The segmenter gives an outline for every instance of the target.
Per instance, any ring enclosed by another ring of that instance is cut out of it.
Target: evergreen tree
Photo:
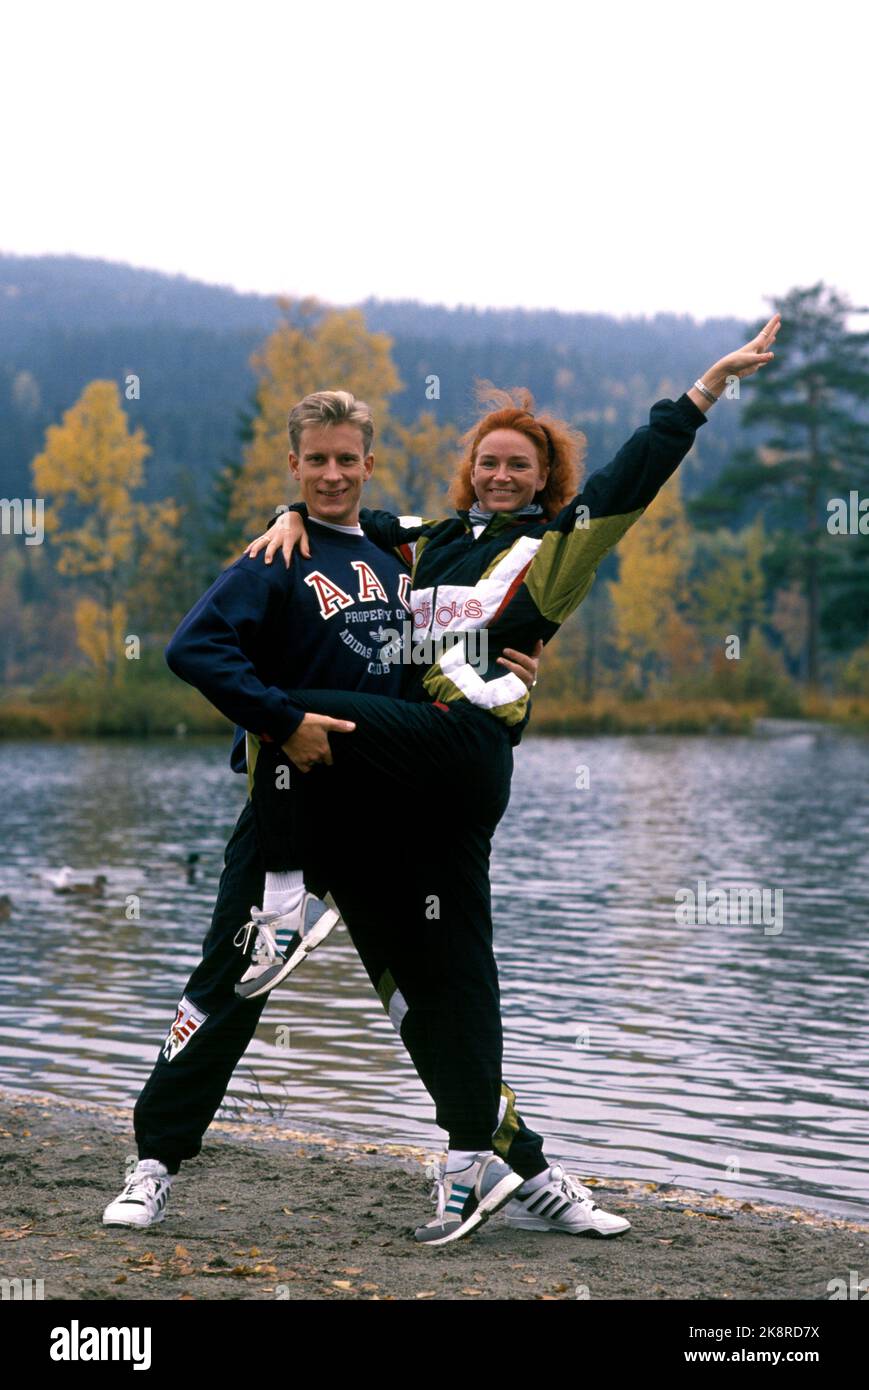
[[[846,316],[869,312],[866,308],[856,309],[821,281],[809,288],[796,288],[772,302],[784,321],[773,370],[759,376],[742,411],[742,425],[768,424],[769,434],[764,446],[738,450],[713,487],[691,506],[690,515],[698,525],[733,520],[761,504],[766,525],[785,560],[783,580],[795,579],[806,600],[806,631],[802,667],[809,688],[817,688],[820,674],[821,619],[826,616],[828,646],[839,646],[838,630],[842,625],[841,605],[830,601],[837,590],[848,593],[864,613],[869,611],[869,568],[865,563],[866,538],[853,531],[832,529],[842,510],[837,504],[855,493],[869,496],[869,424],[860,408],[869,395],[869,334],[848,331]]]

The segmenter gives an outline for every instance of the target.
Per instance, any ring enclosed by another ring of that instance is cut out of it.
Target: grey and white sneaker
[[[610,1237],[622,1234],[630,1228],[631,1223],[625,1218],[606,1212],[595,1204],[593,1191],[565,1172],[561,1165],[556,1164],[549,1167],[549,1181],[541,1184],[525,1197],[515,1195],[506,1208],[504,1213],[507,1224],[514,1228],[532,1231],[545,1231],[599,1237]]]
[[[234,943],[246,952],[253,940],[248,968],[235,987],[235,995],[248,1000],[263,995],[280,983],[305,960],[308,955],[327,938],[342,919],[330,894],[323,900],[305,891],[296,905],[286,912],[266,912],[256,907],[251,907],[251,919],[235,936]]]
[[[118,1197],[106,1207],[103,1216],[103,1224],[113,1226],[148,1227],[164,1219],[172,1181],[165,1164],[155,1159],[144,1159],[139,1162],[131,1177]]]
[[[503,1206],[523,1183],[523,1178],[494,1154],[482,1159],[478,1156],[467,1168],[452,1172],[446,1172],[446,1162],[439,1170],[431,1196],[436,1203],[436,1214],[430,1221],[415,1230],[415,1240],[431,1245],[442,1245],[467,1235]]]

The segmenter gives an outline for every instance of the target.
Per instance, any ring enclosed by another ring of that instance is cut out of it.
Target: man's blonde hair
[[[288,416],[288,431],[291,451],[299,457],[301,436],[305,426],[329,426],[342,423],[358,426],[362,433],[364,458],[371,452],[374,435],[374,421],[371,409],[365,402],[358,400],[351,392],[344,390],[326,391],[310,393],[294,406]]]

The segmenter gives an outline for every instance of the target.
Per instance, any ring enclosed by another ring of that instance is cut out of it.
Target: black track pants
[[[248,921],[250,906],[262,904],[265,867],[256,834],[253,806],[247,802],[228,844],[211,926],[204,943],[202,958],[186,985],[179,1014],[135,1107],[134,1122],[139,1157],[159,1157],[172,1172],[200,1152],[203,1136],[223,1100],[229,1081],[255,1030],[268,996],[250,1002],[237,999],[233,989],[247,965],[233,941],[237,931]],[[437,1104],[438,1054],[430,1010],[409,982],[420,975],[401,958],[393,963],[371,906],[346,923],[369,977],[400,1033],[422,1081]],[[501,1087],[497,1132],[485,1147],[494,1147],[523,1177],[531,1177],[545,1168],[541,1137],[528,1129],[515,1109],[515,1095],[505,1082]],[[304,986],[300,976],[289,988]],[[401,988],[398,979],[407,986],[408,995]],[[342,898],[350,890],[342,884]]]
[[[320,792],[324,778],[328,789],[341,783],[343,796],[352,795],[354,813],[365,817],[368,801],[391,808],[406,831],[410,848],[416,849],[421,833],[436,831],[440,839],[430,846],[435,853],[448,853],[455,828],[474,823],[491,836],[508,805],[513,762],[508,730],[498,718],[467,703],[421,703],[351,691],[295,690],[286,693],[303,710],[355,721],[354,731],[329,735],[334,768],[319,765],[306,774],[297,771],[278,747],[263,744],[257,756],[254,795],[260,838],[268,870],[296,869],[325,854],[331,863],[344,852],[340,833],[347,820],[324,822],[314,817],[307,805],[313,796],[322,811]],[[276,765],[290,766],[289,778],[276,778]],[[265,777],[261,758],[270,770]]]
[[[269,870],[304,869],[306,885],[321,896],[330,890],[347,921],[364,920],[369,903],[377,902],[379,920],[371,921],[402,993],[412,1010],[425,1014],[434,1068],[431,1084],[439,1123],[448,1131],[450,1148],[487,1149],[496,1126],[501,1095],[502,1033],[498,975],[493,949],[489,878],[491,838],[509,800],[513,760],[508,732],[498,719],[465,703],[444,706],[343,691],[288,691],[288,695],[305,710],[355,721],[353,732],[329,734],[334,765],[298,773],[281,750],[265,744],[256,757],[253,797],[260,837]],[[403,829],[404,856],[396,856],[394,835],[383,841],[383,830],[393,824]]]

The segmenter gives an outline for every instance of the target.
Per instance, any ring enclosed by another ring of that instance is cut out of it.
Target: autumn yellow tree
[[[452,506],[447,495],[457,458],[457,430],[452,424],[438,425],[433,411],[422,411],[412,424],[406,426],[396,420],[391,426],[389,441],[389,468],[385,470],[386,480],[381,479],[381,487],[388,492],[390,504],[403,513],[438,518],[452,512]]]
[[[190,607],[198,593],[191,597],[185,550],[187,542],[183,529],[190,516],[189,510],[179,506],[173,498],[150,503],[137,503],[135,510],[137,533],[135,572],[131,575],[126,593],[128,612],[128,631],[131,627],[137,634],[152,633],[170,634],[186,608]]]
[[[287,419],[291,407],[306,394],[325,389],[348,389],[372,406],[379,435],[387,416],[387,398],[402,386],[390,356],[391,341],[386,334],[369,334],[360,310],[326,312],[313,300],[280,300],[286,319],[250,359],[258,380],[251,439],[244,452],[243,466],[233,488],[230,517],[244,535],[256,535],[277,506],[290,498],[293,486],[287,467],[288,442]],[[382,463],[376,435],[377,467]]]
[[[95,379],[86,386],[78,401],[64,413],[61,424],[48,427],[44,449],[32,463],[36,494],[46,499],[45,527],[58,549],[57,572],[83,581],[74,611],[77,646],[102,676],[118,680],[122,673],[128,594],[144,546],[166,547],[165,531],[178,522],[171,500],[150,506],[135,501],[132,494],[142,485],[144,459],[151,453],[141,427],[130,430],[116,382]]]
[[[318,390],[346,389],[367,403],[374,413],[376,467],[364,499],[368,505],[387,505],[404,512],[439,515],[448,508],[445,495],[454,460],[455,430],[450,425],[439,426],[432,411],[423,412],[411,426],[404,426],[390,415],[389,400],[403,386],[391,356],[391,339],[387,334],[369,332],[360,309],[332,310],[314,300],[280,300],[285,320],[250,359],[258,378],[255,413],[250,425],[250,440],[244,450],[243,465],[232,485],[230,519],[240,535],[255,536],[276,507],[296,495],[287,466],[288,443],[287,420],[290,409],[304,396]]]
[[[693,617],[698,627],[708,639],[722,647],[727,637],[734,634],[746,642],[753,627],[763,620],[766,602],[766,581],[763,568],[763,560],[767,544],[762,519],[758,518],[751,526],[737,534],[722,529],[709,538],[701,538],[699,557],[705,572],[698,577],[693,587]]]
[[[699,533],[694,540],[689,617],[705,642],[703,686],[709,692],[739,698],[743,697],[748,653],[758,660],[764,644],[761,626],[765,621],[767,602],[767,582],[763,564],[768,542],[759,516],[752,525],[736,533],[723,527],[710,534]]]
[[[615,643],[623,658],[628,679],[637,690],[646,693],[651,675],[683,676],[700,662],[696,635],[686,615],[688,594],[687,575],[692,549],[682,501],[679,475],[675,473],[618,545],[619,577],[609,585],[615,626]]]

